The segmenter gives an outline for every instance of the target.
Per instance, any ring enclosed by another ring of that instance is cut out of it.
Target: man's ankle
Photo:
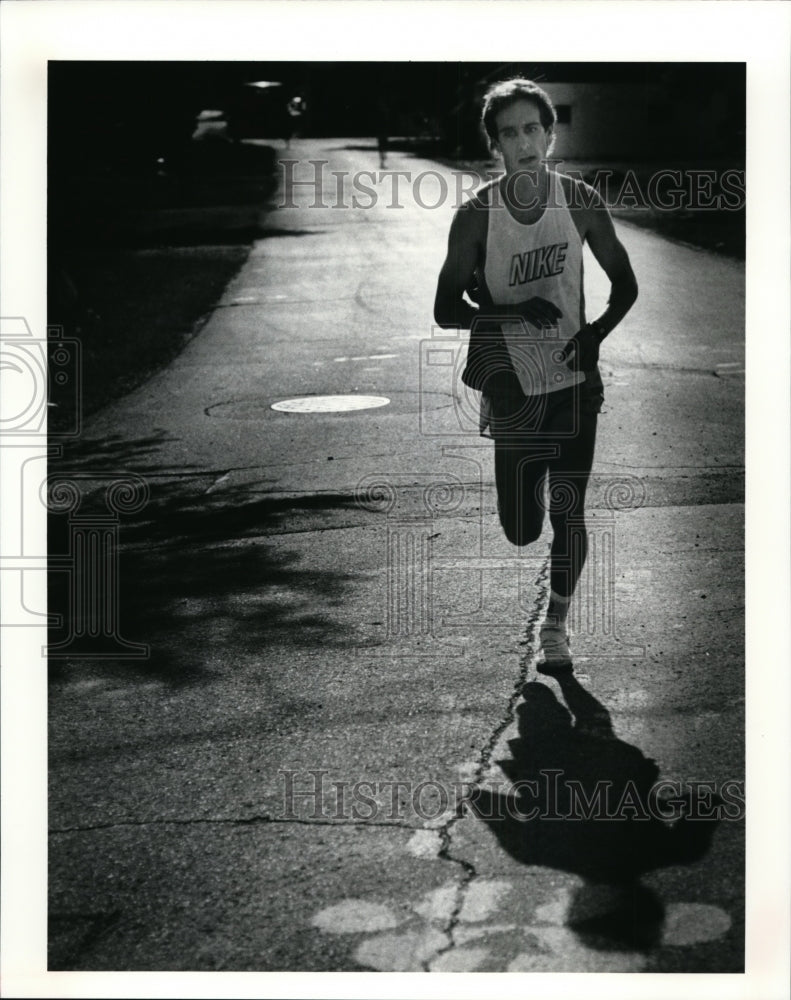
[[[553,590],[551,590],[545,620],[545,625],[556,626],[561,628],[565,628],[566,622],[572,597],[558,594]]]

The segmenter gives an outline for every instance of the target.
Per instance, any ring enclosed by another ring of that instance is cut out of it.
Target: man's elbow
[[[459,325],[455,312],[449,302],[442,297],[438,296],[435,301],[434,308],[434,321],[440,328],[447,329]]]
[[[630,267],[628,270],[621,273],[616,279],[614,284],[617,295],[630,308],[636,302],[639,292],[638,283],[633,272]]]

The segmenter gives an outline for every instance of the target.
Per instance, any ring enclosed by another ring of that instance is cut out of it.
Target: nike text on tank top
[[[533,224],[524,224],[515,220],[506,207],[501,192],[493,188],[489,190],[488,231],[483,277],[485,285],[496,311],[498,305],[515,304],[537,296],[553,302],[563,314],[555,326],[541,329],[520,320],[500,323],[509,356],[523,392],[527,395],[550,393],[585,381],[584,373],[571,371],[559,354],[567,342],[584,324],[582,243],[569,211],[561,183],[556,173],[550,170],[547,206],[541,218]]]

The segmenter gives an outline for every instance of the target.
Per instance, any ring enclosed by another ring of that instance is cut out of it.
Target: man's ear
[[[547,139],[547,154],[551,153],[554,144],[555,138],[554,128],[551,126],[546,129]]]

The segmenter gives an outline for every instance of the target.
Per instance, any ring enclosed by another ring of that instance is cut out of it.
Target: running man
[[[550,557],[550,598],[540,637],[544,659],[538,668],[547,674],[571,668],[567,623],[569,606],[588,552],[583,506],[593,458],[598,415],[604,398],[598,364],[600,343],[624,317],[637,298],[637,285],[626,250],[617,238],[605,202],[589,185],[548,169],[557,114],[548,95],[533,82],[518,78],[495,84],[484,97],[482,117],[492,150],[502,158],[505,175],[483,187],[458,210],[451,225],[447,255],[438,279],[434,318],[441,327],[471,329],[464,383],[481,392],[481,427],[489,426],[495,449],[495,476],[500,520],[508,540],[520,547],[539,539],[544,522],[544,481],[549,476],[549,513],[553,534]],[[582,248],[586,241],[612,284],[607,307],[597,319],[586,323],[583,292]]]

